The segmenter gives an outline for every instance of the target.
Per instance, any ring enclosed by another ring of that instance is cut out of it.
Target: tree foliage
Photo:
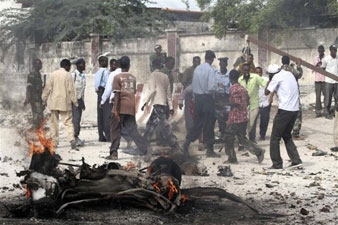
[[[166,22],[165,17],[158,11],[150,10],[146,8],[145,4],[149,0],[49,0],[22,0],[25,6],[30,6],[29,8],[17,9],[9,9],[2,11],[1,15],[7,19],[2,22],[0,29],[2,34],[0,41],[3,46],[5,44],[10,45],[14,37],[22,41],[32,40],[38,43],[46,42],[63,41],[80,40],[89,37],[90,33],[96,33],[116,39],[135,37],[144,37],[150,35],[161,33]]]
[[[337,19],[338,17],[338,0],[219,0],[215,1],[211,0],[196,0],[201,8],[202,9],[207,9],[203,17],[204,20],[208,21],[212,19],[214,22],[213,30],[217,37],[223,37],[229,29],[234,28],[247,32],[256,32],[260,29],[288,29],[302,26],[307,19],[323,16],[332,16]],[[325,19],[322,23],[326,23]]]

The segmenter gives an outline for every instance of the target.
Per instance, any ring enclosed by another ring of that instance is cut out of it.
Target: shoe
[[[264,137],[260,137],[260,140],[263,141],[267,138]]]
[[[204,150],[204,145],[201,143],[199,143],[198,147],[198,151],[204,151],[205,149]]]
[[[317,113],[315,117],[316,118],[322,117],[322,114],[321,113]]]
[[[330,150],[334,152],[338,152],[338,147],[334,147],[330,148]]]
[[[293,135],[293,139],[296,140],[305,140],[305,138],[298,135]]]
[[[239,163],[236,158],[236,160],[229,160],[229,159],[223,163],[235,164],[239,164]]]
[[[283,169],[283,167],[282,166],[278,166],[272,165],[272,166],[265,169],[269,170],[278,169]]]
[[[75,138],[76,146],[84,146],[84,141],[80,139],[77,137]]]
[[[76,148],[76,144],[75,140],[72,140],[71,143],[71,149],[75,149]]]
[[[115,151],[113,152],[108,156],[104,159],[111,160],[117,160],[118,158],[118,153],[119,152]]]
[[[332,115],[326,115],[325,118],[331,120],[333,119]]]
[[[107,139],[104,137],[100,137],[98,141],[101,142],[107,142]]]
[[[304,169],[303,165],[301,164],[303,163],[292,163],[286,168],[295,169],[300,169],[298,170]]]
[[[212,158],[218,158],[221,156],[217,154],[212,150],[208,150],[206,153],[206,156]]]
[[[264,159],[265,150],[263,148],[261,152],[257,157],[259,165],[260,164],[261,164]]]
[[[239,146],[238,151],[245,151],[245,150],[244,146]]]
[[[250,139],[250,141],[256,144],[257,144],[256,140],[252,139]]]

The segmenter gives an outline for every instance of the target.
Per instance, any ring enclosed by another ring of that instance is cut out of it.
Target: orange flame
[[[168,196],[168,197],[170,201],[173,197],[174,193],[178,193],[178,191],[171,178],[169,178],[168,181],[168,187],[170,188]]]
[[[26,198],[29,198],[31,195],[31,193],[26,184],[24,185],[26,192],[26,196],[25,194]]]
[[[153,184],[152,185],[159,194],[160,192],[160,187],[158,186],[158,182],[157,182]]]
[[[29,144],[30,148],[29,157],[32,157],[33,154],[40,154],[44,153],[46,148],[48,148],[50,152],[50,154],[54,155],[53,147],[52,138],[47,138],[46,135],[44,128],[45,121],[43,121],[40,126],[35,132],[40,144],[39,146],[35,145],[34,142],[31,141],[26,138],[26,142]]]
[[[185,203],[188,199],[188,197],[187,197],[183,194],[182,193],[181,198],[182,203]]]

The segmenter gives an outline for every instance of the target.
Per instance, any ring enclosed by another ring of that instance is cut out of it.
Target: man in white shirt
[[[195,98],[195,104],[193,121],[193,128],[188,133],[185,141],[183,146],[183,150],[185,155],[189,155],[189,149],[190,143],[198,139],[203,131],[204,143],[206,147],[207,151],[206,153],[207,157],[219,157],[214,151],[213,146],[215,138],[214,135],[214,128],[216,119],[215,114],[215,100],[213,96],[216,90],[217,86],[217,77],[214,69],[211,65],[216,57],[214,51],[208,50],[205,54],[205,60],[206,62],[196,67],[194,71],[193,80],[192,82],[194,98]]]
[[[268,95],[272,92],[277,92],[278,99],[279,103],[278,111],[274,119],[270,142],[270,156],[273,164],[271,169],[283,169],[283,161],[280,154],[280,140],[283,138],[286,148],[288,154],[290,158],[292,163],[289,167],[294,167],[298,169],[302,169],[302,162],[296,147],[292,139],[292,135],[291,133],[299,111],[299,96],[298,85],[295,76],[290,72],[283,69],[279,70],[279,65],[273,64],[268,67],[267,71],[269,75],[270,80],[265,91],[265,94]]]
[[[259,89],[259,112],[252,129],[251,132],[256,133],[256,127],[258,118],[260,117],[260,140],[265,140],[267,130],[269,122],[271,106],[270,97],[270,95],[268,96],[265,95],[265,87],[260,86]],[[261,67],[256,67],[255,69],[255,73],[257,74],[267,81],[269,80],[268,78],[263,76],[263,71]]]
[[[78,107],[75,107],[72,103],[72,115],[74,127],[74,134],[76,145],[79,146],[83,145],[83,140],[82,142],[79,138],[80,130],[80,126],[82,115],[82,111],[85,111],[84,96],[86,84],[86,78],[84,73],[86,66],[85,62],[83,58],[81,58],[77,60],[75,64],[77,69],[72,73],[72,77],[75,86],[78,104]]]
[[[153,71],[150,76],[149,82],[150,92],[149,96],[146,97],[146,101],[142,108],[142,112],[149,103],[153,104],[153,109],[150,117],[146,125],[146,130],[144,134],[145,138],[149,143],[153,134],[155,130],[159,128],[162,132],[161,133],[167,145],[171,147],[174,152],[180,150],[176,137],[173,133],[171,129],[168,121],[167,112],[167,105],[168,105],[171,116],[174,112],[172,104],[172,95],[169,78],[166,74],[160,71],[161,67],[161,59],[154,59],[152,63]]]
[[[325,79],[325,117],[328,119],[332,119],[332,115],[334,111],[331,107],[332,97],[334,97],[335,102],[335,106],[337,105],[338,97],[338,82],[326,76]],[[337,46],[335,45],[331,45],[329,49],[330,51],[330,55],[326,56],[322,61],[322,68],[338,77],[338,65],[337,50]]]
[[[106,107],[105,111],[107,111],[108,112],[104,114],[105,120],[106,122],[110,124],[112,123],[112,112],[114,99],[113,84],[114,79],[116,75],[121,74],[122,70],[120,67],[119,60],[114,59],[110,59],[110,73],[105,87],[104,92],[102,95],[101,101],[99,107],[101,108]],[[121,127],[121,135],[127,142],[127,148],[131,148],[132,140],[130,136],[129,137],[125,128]],[[108,140],[106,141],[110,141],[112,140]]]

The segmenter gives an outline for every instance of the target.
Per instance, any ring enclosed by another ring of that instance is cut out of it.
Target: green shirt
[[[250,105],[250,110],[255,110],[253,109],[259,108],[259,86],[266,87],[267,83],[268,82],[257,74],[253,73],[250,73],[250,76],[247,83],[243,76],[241,76],[238,81],[240,85],[244,87],[248,92],[248,93],[250,100],[249,99]]]

